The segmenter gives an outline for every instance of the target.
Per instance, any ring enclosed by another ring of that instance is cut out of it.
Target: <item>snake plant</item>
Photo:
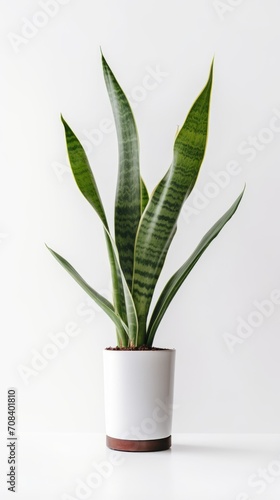
[[[241,200],[243,191],[229,209],[206,234],[188,259],[169,280],[163,289],[148,320],[151,302],[157,282],[163,267],[169,247],[176,232],[178,216],[184,203],[194,187],[202,162],[206,147],[213,68],[212,64],[207,83],[191,108],[183,125],[177,134],[173,150],[173,162],[150,196],[140,174],[138,133],[131,108],[126,96],[102,54],[102,62],[104,77],[113,112],[118,137],[119,155],[119,164],[115,203],[115,229],[113,238],[93,173],[84,150],[78,138],[63,118],[69,161],[76,182],[80,190],[98,215],[104,230],[111,270],[113,286],[113,299],[112,303],[92,288],[80,275],[67,260],[48,247],[52,254],[77,282],[114,322],[116,329],[118,346],[127,347],[152,346],[157,329],[171,301],[186,278],[208,246],[234,214]]]

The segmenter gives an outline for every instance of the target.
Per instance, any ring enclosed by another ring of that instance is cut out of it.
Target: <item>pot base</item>
[[[108,448],[119,451],[136,452],[144,452],[161,451],[169,449],[171,446],[171,435],[165,438],[150,440],[129,440],[123,439],[113,438],[109,436],[106,436],[106,444]]]

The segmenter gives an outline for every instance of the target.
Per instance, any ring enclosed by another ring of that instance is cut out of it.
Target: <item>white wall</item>
[[[238,212],[208,250],[178,294],[162,323],[155,344],[177,348],[176,390],[174,432],[280,432],[280,410],[279,389],[280,305],[271,306],[270,317],[252,315],[249,319],[263,324],[250,330],[247,340],[236,336],[240,317],[245,321],[256,306],[254,302],[269,299],[273,290],[280,289],[279,238],[280,186],[280,115],[279,26],[280,4],[275,0],[225,0],[217,3],[212,0],[102,0],[74,0],[49,2],[55,9],[46,16],[38,14],[47,0],[17,0],[1,3],[1,53],[0,132],[1,162],[0,205],[1,324],[2,338],[1,361],[1,412],[5,413],[5,394],[8,387],[17,386],[19,396],[19,431],[103,431],[102,352],[104,347],[115,344],[114,327],[53,259],[44,246],[45,241],[69,260],[97,290],[108,290],[110,278],[102,230],[94,212],[80,194],[68,170],[63,132],[59,117],[61,111],[82,140],[94,129],[95,146],[87,141],[89,156],[111,223],[117,167],[117,146],[115,134],[107,125],[112,116],[103,81],[99,49],[100,45],[123,87],[133,100],[143,98],[134,108],[140,134],[142,171],[150,191],[164,174],[170,163],[174,134],[207,79],[211,59],[215,54],[215,72],[208,149],[196,189],[214,196],[200,199],[200,210],[194,215],[186,205],[160,284],[184,261],[206,231],[234,200],[246,181],[247,189]],[[71,327],[77,335],[38,372],[30,372],[25,384],[18,367],[30,368],[34,351],[41,352],[50,341],[49,333],[55,334]],[[214,176],[234,161],[239,175],[230,176],[224,189],[211,184]],[[155,89],[143,91],[143,79],[148,74],[159,69]],[[230,351],[225,339],[226,332],[239,340]],[[198,207],[197,190],[187,201],[188,207]],[[247,153],[249,137],[259,136],[255,146]],[[35,31],[30,22],[46,24]]]

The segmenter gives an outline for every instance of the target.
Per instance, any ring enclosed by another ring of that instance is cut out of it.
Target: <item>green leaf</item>
[[[61,119],[64,126],[67,147],[70,164],[75,180],[81,192],[97,213],[102,221],[105,227],[108,228],[108,225],[104,209],[96,183],[90,166],[85,152],[80,142],[63,117],[61,115]]]
[[[155,334],[160,322],[168,307],[171,301],[184,281],[213,239],[217,237],[220,232],[225,225],[235,213],[242,198],[244,190],[235,201],[230,208],[211,228],[202,239],[192,254],[187,260],[171,278],[164,288],[155,306],[148,328],[148,345],[152,345]]]
[[[147,190],[147,188],[142,178],[141,179],[141,213],[143,213],[149,201],[149,194]]]
[[[136,311],[133,299],[130,291],[120,264],[118,252],[117,248],[108,230],[106,230],[111,243],[112,248],[114,253],[115,263],[116,268],[121,278],[123,287],[124,298],[126,310],[127,321],[128,327],[127,334],[129,338],[130,342],[130,346],[136,346],[138,341],[138,320]]]
[[[103,310],[111,319],[115,324],[119,332],[122,328],[128,334],[128,328],[126,324],[122,320],[119,315],[115,311],[113,305],[105,298],[88,285],[84,279],[80,275],[73,267],[69,262],[49,247],[46,245],[48,249],[51,253],[58,261],[68,272],[72,277],[84,290]]]
[[[175,140],[173,162],[167,173],[158,185],[152,195],[141,220],[136,239],[133,281],[132,291],[139,321],[139,334],[140,342],[144,343],[146,336],[146,322],[151,301],[158,278],[160,274],[170,245],[176,229],[177,220],[184,201],[194,187],[204,155],[207,139],[208,119],[212,81],[212,66],[207,84],[193,105],[184,123]]]
[[[108,235],[109,229],[104,209],[96,183],[84,149],[79,140],[66,122],[63,117],[61,117],[64,128],[69,159],[72,172],[77,185],[84,196],[94,209],[98,215],[104,227],[105,235],[112,275],[114,303],[116,310],[125,323],[126,321],[126,312],[124,302],[123,290],[121,277],[118,271],[115,261],[114,253],[112,248],[111,241]],[[119,344],[126,345],[126,337],[123,329],[117,332],[118,340]]]
[[[121,266],[123,270],[128,285],[131,289],[132,280],[134,249],[135,239],[141,215],[141,186],[139,166],[139,146],[137,129],[132,111],[128,101],[124,93],[107,63],[103,55],[102,62],[105,81],[111,103],[115,121],[118,139],[119,157],[119,161],[118,178],[115,205],[115,239],[119,254]]]

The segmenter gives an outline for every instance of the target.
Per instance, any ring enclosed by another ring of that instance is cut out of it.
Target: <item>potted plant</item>
[[[48,247],[52,254],[77,282],[114,322],[116,329],[117,347],[104,349],[105,408],[107,444],[110,448],[132,451],[150,451],[168,449],[171,445],[171,427],[175,350],[154,348],[153,343],[158,327],[173,297],[205,250],[236,211],[242,197],[243,191],[230,208],[205,235],[193,252],[169,280],[161,292],[148,322],[148,315],[153,294],[170,245],[176,232],[177,220],[182,206],[194,187],[205,152],[213,69],[212,65],[207,83],[191,108],[183,125],[175,138],[172,164],[150,196],[140,175],[138,135],[134,118],[127,98],[102,54],[102,63],[105,81],[112,107],[118,136],[119,154],[119,165],[115,204],[115,230],[113,238],[93,174],[84,150],[79,140],[63,118],[68,153],[72,171],[79,189],[94,209],[103,225],[110,263],[113,286],[113,299],[112,303],[95,291],[78,273],[67,260]]]

